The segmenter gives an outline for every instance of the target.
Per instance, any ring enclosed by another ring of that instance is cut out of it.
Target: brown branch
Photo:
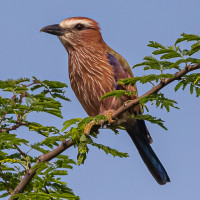
[[[13,146],[17,149],[20,154],[26,158],[28,155],[21,150],[18,146],[14,144]],[[29,161],[28,166],[30,170],[31,166],[30,162]]]
[[[15,147],[22,156],[27,157],[27,154],[22,151],[18,146],[14,144],[13,146]]]
[[[0,130],[0,134],[1,132],[5,132],[9,133],[9,131],[14,130],[15,130],[23,124],[20,122],[20,119],[21,115],[18,115],[16,124],[14,125],[9,128],[1,128]],[[24,93],[20,95],[20,100],[19,102],[21,105],[23,97],[25,97],[25,91],[22,92]],[[14,94],[11,101],[11,106],[12,106],[17,96],[18,95]],[[2,117],[1,122],[1,124],[3,120],[4,120],[7,113],[6,111],[3,117]]]
[[[27,122],[23,123],[24,122],[16,122],[16,124],[8,128],[0,128],[0,133],[5,132],[9,133],[10,131],[15,130],[21,126],[26,126],[29,124]]]
[[[35,84],[36,84],[40,83],[36,80],[33,80],[33,83],[27,84],[29,85],[24,85],[25,87],[29,87]]]
[[[190,72],[195,70],[200,69],[200,63],[196,64],[191,66],[190,65],[185,67],[184,69],[174,74],[174,78],[169,78],[165,79],[157,85],[155,86],[147,92],[141,96],[136,99],[131,101],[123,106],[113,113],[112,118],[115,119],[130,108],[134,105],[138,104],[141,99],[141,98],[146,97],[152,94],[154,94],[161,90],[161,89],[165,87],[170,83],[176,80],[178,80],[183,76]]]
[[[9,131],[14,130],[15,130],[21,126],[23,124],[20,123],[18,123],[8,128],[1,128],[0,130],[0,134],[1,132],[5,132],[9,133]]]
[[[51,151],[46,154],[41,155],[37,161],[36,161],[35,165],[36,165],[42,162],[46,162],[51,160],[73,145],[72,142],[71,138],[70,140],[66,141],[67,140],[63,140],[61,145],[60,145],[55,149]],[[23,192],[25,188],[32,179],[34,176],[37,170],[37,168],[32,169],[26,170],[24,178],[23,178],[14,190],[12,194],[12,196],[16,194],[21,193]],[[10,196],[9,200],[13,199]]]
[[[120,115],[126,111],[131,107],[139,103],[140,99],[149,95],[156,93],[163,88],[173,81],[178,80],[183,76],[189,72],[190,72],[194,70],[200,69],[200,63],[197,64],[192,66],[188,66],[182,70],[173,75],[176,77],[172,78],[164,79],[162,82],[155,86],[150,90],[143,95],[134,100],[131,101],[123,106],[113,113],[112,118],[115,119],[120,116]],[[37,161],[36,160],[36,164],[37,164],[41,162],[46,162],[51,160],[73,145],[71,138],[70,140],[66,141],[65,139],[62,143],[62,144],[55,149],[51,151],[46,154],[41,155]],[[21,193],[23,192],[25,188],[32,179],[34,176],[37,170],[37,168],[35,168],[33,169],[27,170],[24,177],[20,182],[15,189],[12,194],[12,196],[16,194]],[[92,129],[94,130],[95,129],[96,130],[101,126],[97,125],[94,125]],[[13,199],[10,196],[9,200]],[[106,121],[105,124],[107,123]]]

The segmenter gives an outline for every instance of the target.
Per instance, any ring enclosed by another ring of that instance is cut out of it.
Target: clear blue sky
[[[19,1],[1,0],[0,5],[0,25],[1,29],[0,46],[0,59],[1,79],[36,76],[40,79],[58,80],[69,84],[67,65],[67,54],[58,39],[54,36],[38,32],[40,28],[46,25],[58,23],[66,18],[74,16],[83,16],[93,18],[100,23],[104,40],[113,48],[124,56],[131,66],[141,61],[144,56],[150,55],[151,49],[146,46],[150,40],[156,41],[171,45],[182,32],[200,34],[199,17],[200,0],[181,1],[177,0],[129,0],[125,1],[111,0],[75,0],[71,1],[67,0],[39,0],[29,1],[23,0]],[[200,107],[199,100],[192,94],[179,92],[175,94],[172,85],[165,89],[166,95],[179,101],[180,110],[173,110],[169,114],[162,110],[151,109],[153,115],[163,118],[169,130],[165,131],[155,125],[147,124],[154,141],[153,147],[169,174],[171,182],[164,186],[158,185],[154,180],[146,168],[128,135],[124,132],[116,136],[107,130],[102,131],[98,141],[124,152],[128,152],[130,157],[125,159],[115,158],[106,155],[101,151],[92,148],[84,165],[73,169],[65,179],[76,194],[80,196],[82,200],[99,200],[106,199],[123,200],[134,199],[141,200],[145,199],[154,200],[177,200],[200,199],[199,179],[200,159],[200,142],[199,119]],[[72,103],[65,103],[63,109],[65,120],[74,117],[85,117],[86,114],[75,97],[70,87],[65,94],[72,99]],[[61,128],[64,121],[53,118],[45,118],[46,114],[40,119],[36,113],[35,118],[43,123],[57,126]],[[65,154],[75,159],[77,150],[71,147]],[[138,85],[140,95],[147,91],[144,86]],[[134,75],[142,75],[142,71],[136,70]],[[35,142],[41,138],[34,138]],[[28,137],[32,137],[30,132]]]

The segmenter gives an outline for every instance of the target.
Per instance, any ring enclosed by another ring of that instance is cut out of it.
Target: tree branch
[[[123,106],[113,113],[112,118],[115,119],[121,115],[123,113],[133,106],[139,103],[140,99],[142,98],[158,92],[159,91],[163,88],[165,87],[172,82],[176,80],[178,80],[183,76],[188,73],[195,70],[200,69],[200,63],[190,66],[187,66],[182,70],[174,74],[174,78],[171,78],[165,79],[157,85],[155,86],[150,90],[141,96],[136,99],[131,101]],[[37,164],[41,162],[46,162],[51,160],[73,145],[72,140],[71,138],[70,140],[66,141],[67,140],[63,140],[62,144],[55,149],[51,151],[46,154],[41,155],[37,161],[36,160],[36,164]],[[37,170],[37,168],[35,168],[33,169],[27,170],[24,177],[20,182],[15,189],[12,194],[12,196],[16,194],[21,193],[23,192],[25,188],[32,179],[34,176]],[[92,130],[96,130],[101,126],[99,125],[94,125],[92,128]],[[10,196],[9,200],[13,199]],[[104,122],[105,125],[108,122]]]
[[[70,140],[66,141],[67,140],[63,140],[61,145],[60,145],[55,149],[51,151],[46,154],[41,155],[37,161],[36,161],[35,165],[36,165],[42,162],[46,162],[51,160],[73,145],[72,142],[71,138]],[[34,176],[37,170],[37,168],[32,169],[26,170],[24,178],[23,178],[14,190],[11,196],[13,196],[16,194],[21,193],[23,192],[25,188],[32,179]],[[10,196],[9,200],[13,200],[12,199]]]
[[[18,146],[14,144],[13,146],[15,147],[22,156],[27,157],[27,154],[22,151]]]
[[[191,66],[190,65],[185,67],[184,69],[174,74],[174,78],[169,78],[165,79],[157,85],[155,86],[147,92],[141,96],[136,99],[131,101],[123,106],[113,113],[112,118],[115,119],[120,115],[126,111],[133,106],[133,105],[138,104],[141,99],[142,98],[148,96],[152,94],[154,94],[161,90],[161,89],[165,87],[170,83],[176,80],[178,80],[183,76],[190,72],[195,70],[200,69],[200,63],[196,64]]]
[[[20,121],[18,122],[16,122],[16,124],[8,128],[0,128],[0,133],[4,132],[8,133],[13,130],[15,130],[21,126],[25,126],[29,124],[26,122],[24,123]]]

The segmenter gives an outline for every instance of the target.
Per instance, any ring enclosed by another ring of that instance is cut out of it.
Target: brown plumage
[[[113,67],[109,65],[109,61],[106,55],[107,52],[114,52],[111,48],[109,48],[103,40],[101,35],[100,30],[98,23],[93,20],[86,18],[75,18],[70,18],[63,21],[59,26],[64,27],[68,24],[81,20],[86,20],[86,26],[89,25],[90,27],[89,29],[82,31],[77,31],[70,35],[70,42],[66,41],[66,36],[61,36],[60,39],[69,54],[68,61],[69,76],[72,88],[83,107],[89,116],[95,116],[100,113],[105,114],[106,111],[112,109],[114,110],[120,107],[125,102],[118,99],[116,102],[115,97],[104,100],[100,102],[100,97],[109,92],[115,90],[116,86],[116,80],[115,82]],[[121,71],[122,73],[118,75],[120,79],[126,78],[132,76],[122,70]],[[115,51],[116,56],[118,54]]]
[[[63,20],[60,24],[47,26],[41,29],[41,31],[56,35],[58,36],[68,53],[68,60],[69,76],[72,88],[78,99],[89,116],[97,116],[99,113],[104,114],[110,110],[115,110],[122,106],[127,101],[137,97],[137,91],[136,86],[132,87],[130,85],[126,87],[118,84],[118,80],[126,78],[133,77],[133,75],[130,67],[125,59],[106,44],[102,38],[99,26],[97,22],[91,19],[83,17],[74,17]],[[125,117],[125,123],[123,124],[136,146],[143,160],[152,174],[159,184],[164,184],[170,181],[167,173],[149,144],[150,142],[150,135],[143,120],[127,119]],[[109,92],[115,90],[119,90],[119,89],[135,91],[135,95],[131,97],[123,96],[117,99],[114,97],[110,97],[100,101],[100,97]],[[136,114],[141,113],[139,104],[129,110],[129,113],[134,113]]]

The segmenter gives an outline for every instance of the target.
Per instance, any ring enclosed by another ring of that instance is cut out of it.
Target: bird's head
[[[59,24],[56,24],[43,27],[43,28],[39,31],[44,32],[58,36],[64,46],[67,50],[73,49],[86,45],[91,45],[100,43],[104,42],[101,35],[99,26],[97,22],[89,18],[83,17],[71,17],[73,18],[68,18],[64,20]]]

